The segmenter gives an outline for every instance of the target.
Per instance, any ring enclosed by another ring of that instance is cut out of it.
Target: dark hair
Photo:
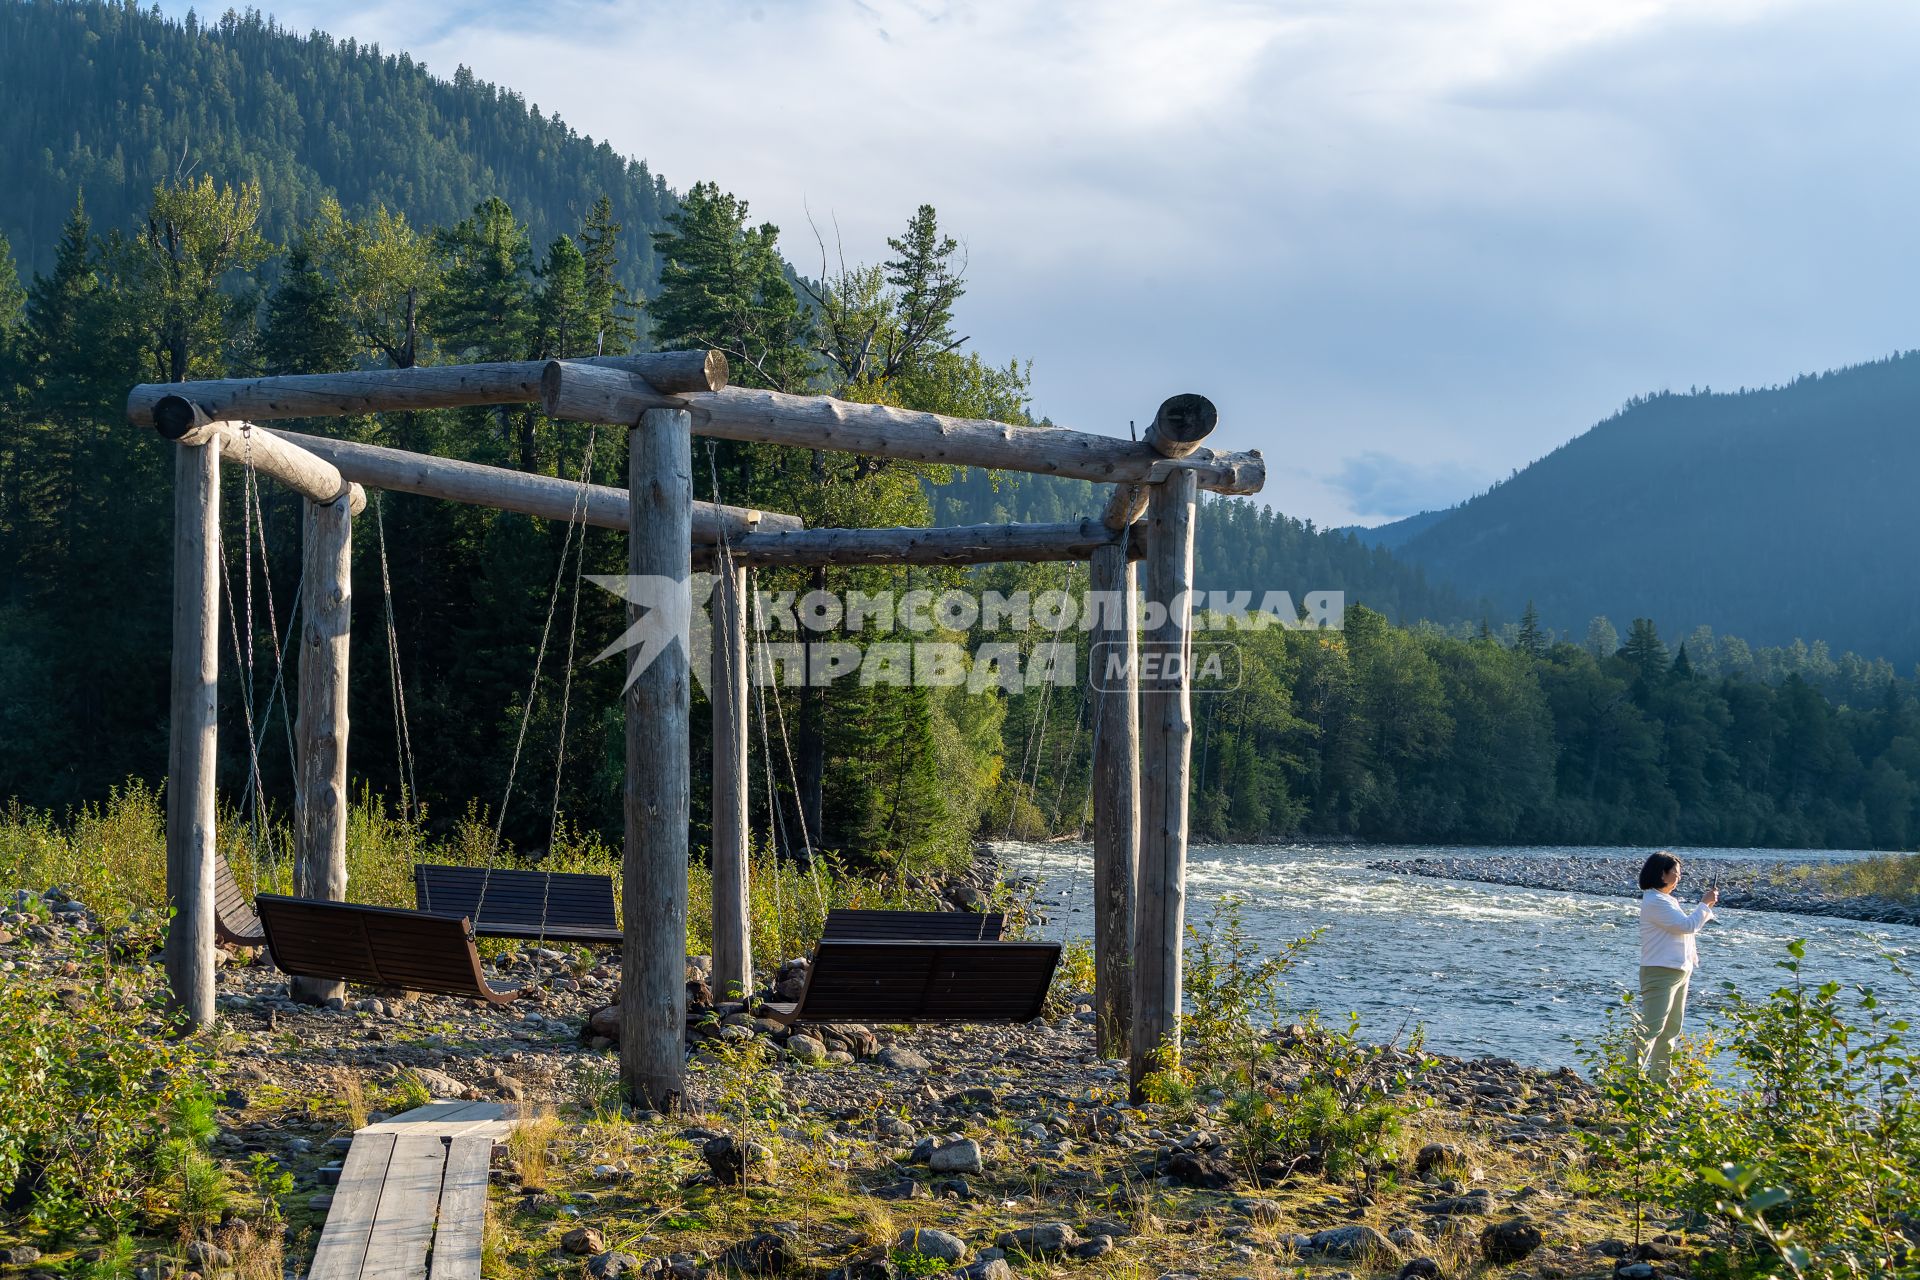
[[[1646,861],[1639,874],[1639,885],[1642,890],[1658,890],[1664,888],[1670,873],[1674,872],[1680,865],[1679,859],[1670,854],[1662,852],[1651,855]]]

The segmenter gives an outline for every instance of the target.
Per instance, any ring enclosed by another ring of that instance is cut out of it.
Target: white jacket
[[[1715,916],[1712,908],[1703,904],[1690,913],[1684,910],[1673,896],[1660,890],[1648,890],[1643,895],[1640,912],[1641,961],[1642,967],[1667,967],[1691,973],[1697,963],[1695,936]]]

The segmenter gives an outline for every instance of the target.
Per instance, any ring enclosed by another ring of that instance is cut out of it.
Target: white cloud
[[[840,228],[850,257],[872,258],[922,200],[970,247],[971,287],[961,319],[989,356],[1033,356],[1041,408],[1061,422],[1119,432],[1173,391],[1204,390],[1221,405],[1226,443],[1268,450],[1271,500],[1289,512],[1336,524],[1357,516],[1356,493],[1322,479],[1368,453],[1484,477],[1539,456],[1637,392],[1668,385],[1758,383],[1919,344],[1910,231],[1920,204],[1913,119],[1920,16],[1895,0],[1366,0],[978,3],[901,0],[726,0],[700,5],[614,0],[445,8],[290,0],[278,17],[411,50],[444,76],[462,62],[648,163],[677,187],[710,177],[783,226],[790,254],[805,268],[818,259],[805,218]]]

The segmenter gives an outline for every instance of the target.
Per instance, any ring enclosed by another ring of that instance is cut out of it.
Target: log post
[[[351,500],[343,498],[327,503],[305,500],[303,526],[302,617],[296,738],[297,766],[293,892],[296,897],[340,901],[346,898],[348,692],[351,604]],[[318,1005],[346,995],[344,982],[297,976],[291,982],[292,997],[299,1002]]]
[[[169,778],[167,790],[166,890],[171,916],[164,946],[171,1006],[195,1029],[211,1026],[215,1019],[215,912],[217,704],[218,678],[220,442],[178,447],[175,456],[175,517]]]
[[[1169,398],[1160,405],[1144,436],[1144,442],[1162,457],[1178,459],[1193,454],[1218,423],[1218,410],[1209,399],[1196,393],[1183,393]],[[1117,487],[1102,517],[1107,528],[1118,530],[1129,527],[1145,510],[1147,499],[1146,485],[1124,484]]]
[[[747,634],[745,624],[746,570],[722,555],[714,599],[712,669],[708,689],[712,712],[712,901],[713,991],[718,999],[744,999],[753,987],[749,902]]]
[[[630,1105],[662,1112],[678,1110],[684,1090],[690,717],[687,588],[691,550],[692,476],[689,415],[683,410],[648,409],[629,433],[629,573],[635,588],[628,621],[660,630],[653,644],[637,645],[630,655],[625,710],[626,768],[624,794],[625,841],[623,857],[623,968],[620,1001],[620,1058],[622,1089]]]
[[[1148,501],[1149,548],[1146,558],[1145,596],[1149,612],[1161,606],[1160,622],[1143,636],[1141,650],[1141,829],[1135,930],[1134,1017],[1129,1057],[1130,1090],[1141,1101],[1144,1076],[1178,1054],[1182,988],[1185,860],[1188,829],[1188,777],[1192,732],[1188,664],[1196,489],[1192,473],[1181,473],[1155,488]]]
[[[1135,575],[1121,540],[1096,549],[1090,559],[1089,591],[1106,606],[1097,616],[1090,640],[1090,683],[1096,703],[1093,749],[1093,863],[1096,1028],[1099,1052],[1108,1059],[1127,1055],[1132,1017],[1132,956],[1140,813],[1138,741],[1139,721]]]

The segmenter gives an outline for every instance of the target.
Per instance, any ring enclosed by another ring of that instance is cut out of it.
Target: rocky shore
[[[1835,917],[1887,924],[1920,925],[1920,904],[1875,896],[1845,896],[1830,891],[1819,876],[1820,862],[1791,863],[1763,859],[1717,859],[1696,859],[1689,865],[1684,896],[1690,900],[1710,884],[1719,885],[1721,906],[1738,909]],[[1638,899],[1637,878],[1642,860],[1637,858],[1512,856],[1484,853],[1467,856],[1425,856],[1377,859],[1366,863],[1370,869],[1405,875]]]
[[[223,952],[217,1152],[237,1170],[258,1155],[288,1173],[286,1274],[300,1275],[325,1216],[352,1128],[426,1096],[501,1099],[524,1117],[513,1139],[496,1151],[488,1275],[706,1280],[741,1274],[836,1280],[897,1280],[939,1272],[973,1280],[1037,1277],[1417,1277],[1510,1275],[1535,1280],[1648,1280],[1686,1275],[1683,1240],[1658,1236],[1634,1246],[1623,1206],[1585,1190],[1579,1134],[1594,1114],[1594,1092],[1573,1072],[1388,1049],[1382,1061],[1405,1079],[1403,1128],[1388,1164],[1333,1181],[1310,1167],[1267,1168],[1251,1155],[1225,1096],[1214,1091],[1162,1106],[1128,1104],[1124,1066],[1095,1054],[1087,995],[1064,986],[1048,1018],[1016,1027],[779,1026],[754,1016],[753,1002],[711,1003],[700,958],[689,961],[691,1079],[682,1115],[631,1114],[619,1106],[607,1022],[619,978],[616,956],[527,946],[489,956],[489,979],[525,990],[509,1007],[365,990],[329,1009],[292,1003],[283,977],[254,952]],[[85,906],[53,891],[12,906],[0,980],[42,983],[52,1005],[84,998],[114,937]],[[136,1273],[144,1280],[224,1280],[240,1247],[221,1234],[182,1245],[149,1244]],[[111,998],[137,1020],[157,1011],[162,978],[154,956],[125,957],[111,972]],[[0,1220],[1,1271],[46,1280],[73,1263]],[[1292,1073],[1311,1069],[1318,1042],[1295,1029],[1276,1031],[1281,1097]],[[768,991],[790,987],[804,970],[798,957],[767,972]]]

